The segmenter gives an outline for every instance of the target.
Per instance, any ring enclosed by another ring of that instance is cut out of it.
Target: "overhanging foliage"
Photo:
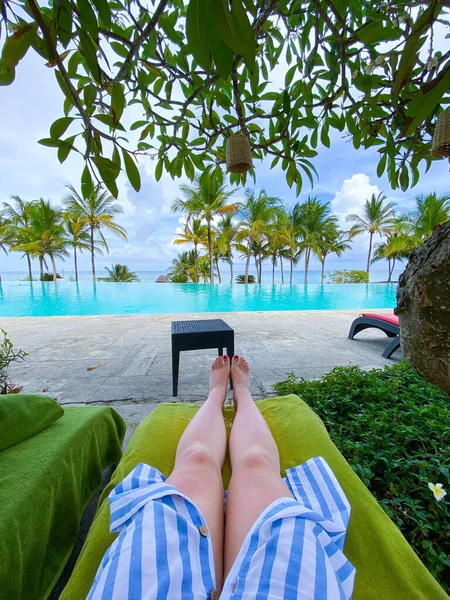
[[[174,177],[185,175],[193,181],[196,171],[219,174],[225,161],[225,137],[241,129],[250,136],[254,160],[272,157],[272,167],[280,163],[288,184],[300,192],[305,176],[313,184],[315,171],[313,161],[319,145],[330,146],[330,133],[334,129],[349,137],[355,148],[377,147],[379,153],[378,176],[386,171],[393,188],[405,189],[418,182],[420,162],[429,169],[433,120],[450,96],[450,53],[435,52],[432,31],[438,22],[445,24],[447,0],[397,0],[389,3],[370,0],[197,0],[147,0],[57,0],[44,7],[35,0],[0,0],[2,34],[8,31],[0,62],[0,84],[12,85],[19,62],[32,47],[54,71],[64,98],[64,115],[54,123],[42,144],[55,148],[62,163],[72,151],[80,152],[86,163],[82,176],[82,194],[88,197],[97,179],[103,181],[113,195],[117,195],[116,179],[123,168],[136,191],[140,188],[140,175],[134,159],[139,152],[155,157],[157,180],[165,170]],[[133,105],[139,118],[128,127],[124,109]],[[231,182],[245,183],[245,175],[231,174]],[[272,81],[277,67],[285,73],[282,81]]]

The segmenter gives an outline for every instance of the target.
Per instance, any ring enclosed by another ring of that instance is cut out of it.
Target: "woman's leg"
[[[213,547],[216,577],[216,588],[220,590],[223,583],[223,540],[224,518],[224,495],[221,471],[225,457],[227,436],[222,411],[230,369],[230,359],[226,356],[217,358],[212,365],[210,380],[210,389],[208,397],[187,427],[178,444],[174,469],[166,481],[192,500],[199,508],[206,519]]]
[[[225,578],[230,570],[248,532],[264,509],[276,499],[284,497],[293,497],[280,475],[280,465],[278,448],[267,424],[253,400],[250,392],[249,369],[247,362],[241,357],[234,356],[231,368],[235,401],[237,410],[229,441],[229,447],[232,469],[232,475],[228,491],[227,502],[224,560]]]

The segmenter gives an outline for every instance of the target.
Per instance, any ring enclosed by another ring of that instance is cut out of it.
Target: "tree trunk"
[[[367,263],[366,270],[367,274],[369,274],[372,248],[373,236],[373,232],[369,232],[369,237],[370,235],[369,242],[369,247]]]
[[[430,237],[422,246],[412,253],[404,273],[400,276],[397,291],[397,306],[394,312],[399,316],[402,348],[407,359],[422,377],[438,386],[446,393],[450,393],[450,277],[450,220],[448,222],[436,228]]]
[[[391,260],[392,259],[388,258],[388,278],[387,282],[390,283],[391,281]]]
[[[92,275],[92,279],[95,284],[96,280],[95,262],[94,253],[94,229],[91,225],[90,231],[90,235],[91,255],[91,259]]]
[[[392,269],[390,275],[391,279],[392,278],[393,272],[395,268],[396,259],[394,256],[392,264]]]
[[[42,279],[44,271],[43,268],[43,257],[39,257],[40,271],[40,279]]]
[[[305,252],[305,266],[304,283],[305,285],[308,284],[308,272],[309,264],[310,252],[310,248],[307,248]]]
[[[221,276],[219,266],[219,261],[220,260],[216,259],[216,263],[218,278],[218,283],[221,284]]]
[[[77,256],[77,250],[76,245],[73,246],[74,254],[74,260],[75,276],[75,280],[78,284],[78,275]]]
[[[248,281],[249,267],[251,257],[250,248],[250,243],[248,243],[247,251],[247,255],[245,271],[245,276],[244,283],[248,285]]]
[[[281,279],[281,283],[284,284],[284,272],[283,263],[283,259],[280,253],[280,261]]]
[[[293,283],[293,258],[291,255],[290,260],[290,285],[294,284]]]
[[[321,276],[321,283],[322,285],[324,284],[324,280],[325,262],[325,256],[321,262],[322,263]]]
[[[194,243],[194,267],[195,283],[199,284],[198,283],[199,279],[198,274],[197,254],[197,248],[198,244],[196,243]]]
[[[258,272],[258,283],[261,284],[262,282],[262,258],[260,254],[258,260],[258,265],[259,269]]]
[[[230,267],[230,284],[233,284],[233,261],[231,257],[228,260]]]
[[[51,260],[53,272],[53,281],[56,282],[57,280],[57,275],[56,264],[53,253],[49,255]]]
[[[272,285],[276,284],[275,283],[275,260],[273,260],[272,263]]]
[[[29,278],[31,282],[32,279],[32,268],[31,259],[29,254],[26,254],[28,266]]]
[[[214,263],[212,249],[211,223],[210,219],[207,222],[207,226],[208,248],[209,257],[210,271],[210,283],[214,285]]]

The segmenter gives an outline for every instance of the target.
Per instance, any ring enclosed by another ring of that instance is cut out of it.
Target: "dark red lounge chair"
[[[353,339],[355,335],[364,329],[374,327],[383,331],[388,337],[393,338],[386,348],[382,355],[385,358],[390,358],[393,353],[400,347],[400,334],[399,321],[397,316],[393,314],[386,314],[364,313],[362,315],[353,321],[348,336],[349,339]]]

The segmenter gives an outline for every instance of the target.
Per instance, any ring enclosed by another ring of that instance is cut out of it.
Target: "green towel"
[[[118,462],[121,456],[121,446],[126,424],[115,411],[108,407],[66,407],[63,416],[41,432],[0,452],[0,598],[7,600],[43,600],[49,595],[70,556],[77,534],[81,516],[89,500],[102,483],[102,473],[105,468]]]
[[[288,468],[296,466],[314,456],[323,456],[335,473],[351,504],[352,512],[344,552],[357,569],[354,594],[354,600],[444,600],[449,598],[419,559],[397,528],[384,512],[331,441],[321,420],[305,403],[296,396],[293,395],[256,402],[268,423],[278,445],[283,473]],[[102,556],[115,537],[109,530],[109,505],[106,500],[109,493],[140,461],[160,469],[167,477],[173,468],[177,444],[186,426],[199,407],[194,405],[172,404],[162,404],[138,426],[110,483],[104,491],[94,521],[71,578],[59,600],[81,600],[85,598],[89,590]],[[224,412],[228,432],[230,430],[234,414],[233,408],[226,406]],[[224,486],[228,485],[231,472],[228,456],[223,471]]]

